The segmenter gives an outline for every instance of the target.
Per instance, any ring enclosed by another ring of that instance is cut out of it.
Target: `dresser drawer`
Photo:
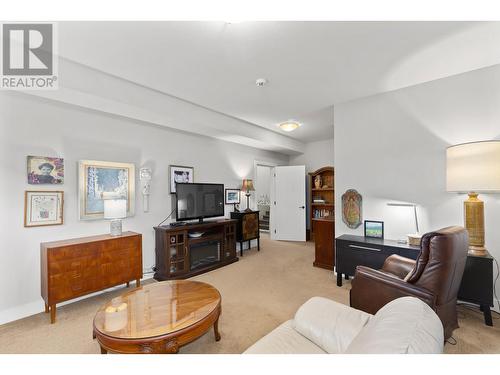
[[[80,276],[81,277],[76,277],[70,273],[66,273],[62,274],[50,275],[49,280],[50,285],[49,290],[49,303],[64,301],[96,291],[98,288],[97,278],[93,277],[91,278]]]
[[[53,248],[48,250],[48,256],[49,262],[51,262],[76,258],[97,256],[100,248],[100,243],[90,243],[83,246],[66,246],[57,248]]]

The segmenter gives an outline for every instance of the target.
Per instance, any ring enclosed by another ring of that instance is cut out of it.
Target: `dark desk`
[[[394,240],[367,238],[363,236],[347,235],[341,235],[336,240],[336,256],[335,267],[337,274],[337,285],[342,287],[342,275],[347,279],[355,274],[356,266],[361,265],[380,270],[387,256],[395,254],[416,260],[421,248],[400,243]],[[493,304],[493,259],[489,254],[485,256],[468,255],[463,277],[458,296],[459,300],[479,305],[484,314],[485,324],[492,326],[491,308]]]

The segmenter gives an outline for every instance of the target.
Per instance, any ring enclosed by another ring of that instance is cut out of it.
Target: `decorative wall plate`
[[[357,191],[353,189],[348,189],[342,196],[342,220],[349,228],[354,229],[358,228],[362,222],[362,197]]]

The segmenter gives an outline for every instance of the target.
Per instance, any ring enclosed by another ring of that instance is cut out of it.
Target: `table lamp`
[[[122,233],[122,219],[127,216],[127,199],[104,199],[104,218],[110,220],[110,234],[113,236],[120,236]]]
[[[253,183],[253,180],[249,179],[244,179],[242,183],[242,187],[241,190],[244,191],[247,198],[247,207],[245,211],[246,212],[250,212],[252,211],[249,206],[249,198],[251,194],[250,192],[255,190]]]
[[[500,141],[483,141],[455,145],[447,148],[447,191],[451,192],[468,193],[468,198],[464,203],[464,217],[465,227],[469,233],[469,253],[475,255],[487,255],[485,244],[484,213],[484,202],[478,198],[478,192],[496,192],[500,191]]]

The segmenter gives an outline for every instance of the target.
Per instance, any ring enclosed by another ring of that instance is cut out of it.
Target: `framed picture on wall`
[[[176,188],[175,183],[194,183],[194,167],[181,166],[169,165],[170,183],[170,193],[172,194],[176,193]]]
[[[364,233],[365,237],[376,238],[384,238],[384,222],[380,221],[373,221],[365,220],[364,223]]]
[[[57,225],[63,225],[63,219],[64,191],[25,191],[24,227],[31,227]]]
[[[240,204],[240,189],[225,189],[225,204],[229,205],[230,204]]]
[[[86,160],[79,161],[79,208],[80,220],[85,220],[102,219],[104,215],[104,198],[127,199],[127,216],[133,216],[135,209],[135,164],[114,162]]]
[[[27,156],[27,168],[28,184],[34,185],[45,184],[64,184],[64,159],[55,157],[33,156]]]

